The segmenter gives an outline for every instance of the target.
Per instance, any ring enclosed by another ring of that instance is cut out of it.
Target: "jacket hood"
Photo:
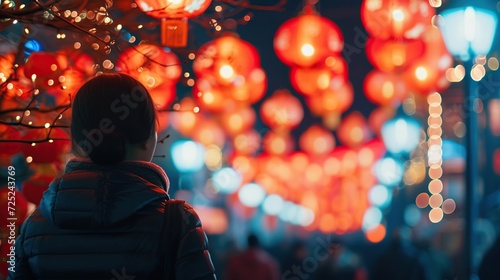
[[[60,228],[73,229],[99,229],[108,228],[120,223],[157,200],[159,206],[168,196],[169,180],[162,168],[150,162],[136,161],[125,162],[110,166],[99,165],[87,160],[73,159],[67,163],[64,175],[55,179],[44,194],[39,207],[45,218]]]

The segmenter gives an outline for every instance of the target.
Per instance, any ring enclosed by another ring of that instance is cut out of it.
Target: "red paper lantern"
[[[22,136],[20,132],[12,126],[4,124],[0,124],[0,139],[5,140],[21,140]],[[0,151],[0,158],[9,157],[17,153],[21,152],[23,144],[22,143],[14,142],[5,142],[0,145],[2,145],[2,149]]]
[[[259,133],[253,129],[249,129],[249,130],[242,132],[238,134],[233,137],[233,147],[236,153],[242,155],[251,155],[257,152],[261,146],[261,137]]]
[[[440,30],[436,27],[430,26],[423,35],[423,40],[426,46],[426,50],[422,58],[411,64],[404,74],[407,85],[417,93],[426,94],[436,91],[441,91],[445,89],[449,86],[449,82],[446,78],[445,71],[453,65],[453,59],[452,57],[446,48]]]
[[[225,110],[234,108],[234,101],[226,97],[226,93],[225,88],[217,85],[214,78],[210,75],[205,75],[199,78],[198,78],[193,89],[193,95],[194,99],[199,106],[203,109],[209,112],[214,113],[220,113]]]
[[[382,39],[397,38],[402,38],[413,39],[417,38],[422,34],[426,27],[430,25],[432,17],[435,13],[434,8],[431,7],[428,1],[416,0],[363,0],[361,8],[361,18],[364,26],[368,33],[374,37]]]
[[[51,85],[48,81],[52,79],[55,82],[53,79],[57,79],[61,72],[61,68],[55,54],[44,52],[33,52],[28,58],[25,64],[24,69],[24,74],[27,78],[31,79],[36,78],[37,81],[39,81],[39,84],[44,86]]]
[[[346,116],[337,131],[337,136],[341,143],[347,146],[352,148],[356,148],[364,144],[371,139],[371,132],[368,125],[366,120],[363,115],[359,111],[355,111]]]
[[[396,107],[407,97],[408,93],[407,89],[406,84],[403,79],[402,75],[398,74],[388,73],[376,70],[372,70],[366,77],[363,85],[365,94],[368,99],[375,104],[380,105],[391,105]]]
[[[279,59],[284,63],[290,66],[310,67],[332,55],[339,55],[343,48],[343,36],[338,26],[327,18],[312,14],[306,14],[288,20],[279,27],[274,38],[274,49]]]
[[[245,83],[245,79],[248,78],[253,70],[260,67],[260,58],[255,47],[249,43],[239,38],[235,35],[227,35],[218,38],[203,45],[199,50],[193,63],[193,69],[197,77],[202,77],[207,74],[214,77],[218,85],[233,85],[237,86]]]
[[[224,131],[218,123],[213,119],[199,119],[196,128],[192,133],[193,140],[206,146],[215,145],[219,147],[223,147],[225,142],[225,135]]]
[[[276,90],[271,97],[264,101],[261,107],[260,114],[264,123],[274,129],[280,129],[289,130],[294,128],[299,125],[303,118],[304,113],[303,110],[302,105],[299,100],[295,97],[287,90]]]
[[[226,92],[230,98],[236,101],[243,102],[249,104],[253,104],[258,101],[262,99],[266,92],[267,88],[267,77],[265,73],[262,68],[256,68],[250,72],[248,77],[243,84],[234,86],[234,87],[226,89]]]
[[[161,27],[162,27],[161,40],[163,45],[174,47],[183,47],[187,45],[187,38],[188,26],[187,19],[201,15],[211,4],[211,0],[160,0],[135,0],[139,8],[144,12],[150,16],[158,18],[162,18]]]
[[[159,110],[168,108],[173,102],[175,100],[176,96],[176,88],[175,84],[165,83],[153,89],[149,90],[149,92],[156,107]]]
[[[43,193],[48,189],[49,185],[56,176],[52,176],[37,174],[35,174],[27,180],[28,181],[23,182],[22,189],[22,193],[26,200],[38,206],[43,196]]]
[[[347,81],[348,76],[347,65],[344,59],[339,56],[330,56],[324,60],[326,62],[315,67],[309,68],[296,67],[291,69],[290,76],[291,83],[297,91],[305,95],[313,95],[318,94],[327,89],[333,83],[341,83]]]
[[[191,136],[195,128],[199,126],[200,119],[200,115],[197,113],[195,113],[195,108],[197,107],[193,99],[187,97],[182,99],[179,103],[174,105],[174,109],[175,111],[171,113],[172,119],[172,125],[178,132],[184,136]]]
[[[332,113],[341,113],[347,110],[351,106],[354,99],[354,95],[353,88],[350,82],[343,82],[341,83],[332,83],[329,88],[318,95],[311,96],[306,99],[307,104],[313,114],[320,116],[324,116],[328,115]]]
[[[299,145],[302,150],[312,155],[319,156],[324,155],[331,152],[335,146],[335,139],[331,132],[322,127],[318,125],[313,125],[306,130],[300,137],[299,141]]]
[[[256,120],[256,114],[253,108],[249,107],[244,107],[240,108],[236,108],[232,111],[228,112],[222,114],[220,119],[223,127],[230,135],[235,135],[247,130],[251,128],[254,124]]]
[[[68,134],[61,129],[57,128],[53,128],[51,132],[48,141],[34,144],[36,145],[28,144],[23,144],[22,149],[24,157],[32,157],[32,163],[50,163],[61,162],[63,154],[68,153],[70,149],[71,145]],[[47,134],[50,129],[39,130],[41,129],[31,129],[23,137],[24,140],[32,141],[43,140],[47,139]],[[52,140],[54,139],[68,139],[66,140]]]
[[[366,52],[368,59],[372,65],[380,70],[387,72],[399,71],[405,68],[424,54],[425,44],[420,40],[384,40],[371,37],[368,39],[366,47]]]
[[[292,137],[289,133],[285,132],[278,132],[270,131],[264,136],[263,143],[263,147],[265,152],[272,155],[282,156],[288,154],[294,150],[294,141]]]

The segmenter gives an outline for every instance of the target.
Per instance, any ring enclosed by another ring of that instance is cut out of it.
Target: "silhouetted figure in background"
[[[371,279],[374,280],[426,280],[425,271],[421,261],[419,258],[419,253],[401,233],[398,230],[393,237],[390,245],[388,249],[377,261],[374,266]]]
[[[362,265],[360,258],[354,253],[347,248],[338,240],[333,240],[330,244],[329,253],[328,258],[320,264],[318,269],[313,279],[318,280],[367,280],[367,275]]]
[[[224,279],[229,280],[245,280],[249,279],[268,280],[280,280],[280,270],[279,265],[275,259],[260,247],[259,241],[256,235],[250,234],[248,237],[248,249],[236,255],[229,261],[225,272]]]
[[[486,253],[485,253],[481,262],[478,275],[481,280],[496,280],[500,279],[500,236],[497,236],[496,240],[492,247],[490,247]]]

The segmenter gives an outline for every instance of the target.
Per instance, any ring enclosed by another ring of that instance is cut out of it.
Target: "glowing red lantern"
[[[267,80],[266,73],[260,68],[256,68],[250,72],[248,77],[243,84],[239,85],[226,89],[226,91],[231,99],[249,104],[252,104],[258,101],[265,95],[267,88]]]
[[[166,83],[164,84],[159,86],[153,89],[149,90],[150,96],[151,94],[152,99],[156,106],[158,110],[164,109],[170,106],[175,99],[176,95],[176,89],[175,84]]]
[[[22,184],[22,193],[24,197],[28,201],[38,206],[43,196],[43,193],[48,189],[49,185],[56,176],[43,175],[39,174],[35,174]]]
[[[343,48],[343,36],[338,26],[327,18],[312,14],[306,14],[290,19],[283,23],[276,32],[274,40],[274,49],[279,59],[284,63],[290,66],[310,67],[325,59],[331,55],[339,55]]]
[[[380,105],[392,105],[397,107],[408,95],[406,84],[403,79],[402,75],[398,74],[388,73],[376,70],[372,70],[366,77],[363,85],[365,94],[368,99],[375,104]]]
[[[233,137],[233,148],[237,154],[246,155],[251,155],[257,152],[261,145],[261,138],[260,134],[256,131],[251,129],[238,134]]]
[[[235,35],[227,35],[218,38],[203,45],[199,50],[193,63],[193,69],[197,77],[202,77],[207,74],[212,75],[216,80],[217,84],[222,85],[241,85],[254,69],[260,68],[260,58],[255,47],[249,43],[239,38]]]
[[[174,112],[172,112],[172,125],[178,132],[184,136],[191,136],[194,130],[198,125],[200,121],[200,116],[197,114],[196,105],[193,99],[185,97],[178,103],[174,105]]]
[[[120,55],[116,64],[116,70],[130,75],[139,81],[150,91],[160,87],[167,97],[156,95],[157,101],[153,95],[153,99],[160,109],[167,107],[174,99],[175,91],[172,92],[180,78],[182,73],[182,68],[179,59],[173,52],[165,50],[155,45],[142,44],[133,49],[131,48],[125,51]]]
[[[382,71],[389,72],[402,70],[424,54],[425,44],[420,40],[387,40],[377,39],[372,37],[368,39],[366,47],[366,52],[368,59],[372,65]]]
[[[304,115],[302,105],[299,100],[295,97],[287,90],[276,90],[271,97],[264,101],[261,107],[260,114],[264,123],[274,129],[280,129],[289,130],[294,128],[300,124]]]
[[[33,129],[28,131],[23,137],[24,140],[32,141],[43,140],[48,140],[44,142],[34,144],[24,144],[22,148],[23,155],[26,157],[31,157],[33,163],[48,163],[61,162],[64,154],[69,152],[71,145],[68,134],[61,129],[57,128],[53,128],[48,139],[47,138],[48,129],[41,130],[39,129]]]
[[[206,146],[215,145],[219,147],[223,147],[225,142],[225,135],[224,131],[221,127],[215,120],[211,119],[199,119],[196,129],[192,132],[192,136],[193,140]]]
[[[211,4],[211,0],[135,0],[139,8],[148,15],[157,18],[162,18],[162,29],[161,40],[163,45],[174,47],[183,47],[187,45],[187,38],[188,26],[187,19],[201,15]]]
[[[294,142],[292,137],[289,133],[283,132],[278,132],[270,131],[264,136],[263,143],[263,147],[265,152],[272,155],[276,155],[280,156],[288,154],[293,151],[294,147]]]
[[[368,125],[366,120],[360,112],[356,111],[349,114],[349,115],[344,118],[337,131],[337,136],[340,141],[345,145],[352,148],[356,148],[365,143],[371,139],[371,132]]]
[[[318,125],[313,125],[306,130],[300,137],[299,141],[299,145],[302,150],[312,155],[318,156],[327,154],[332,151],[335,146],[335,139],[331,132],[322,127]]]
[[[428,1],[414,0],[364,0],[361,7],[361,18],[364,26],[369,33],[374,37],[382,39],[397,38],[403,38],[412,39],[417,38],[422,34],[426,27],[431,24],[431,19],[435,12]]]
[[[347,64],[344,59],[339,56],[329,56],[325,61],[325,63],[320,65],[320,66],[309,68],[296,67],[291,69],[290,76],[291,83],[297,91],[306,95],[313,95],[318,94],[330,87],[331,83],[341,83],[346,81],[348,76],[347,68]]]
[[[50,85],[49,80],[53,80],[52,84],[54,83],[54,79],[58,77],[61,72],[61,69],[59,63],[55,54],[44,52],[33,52],[28,58],[25,64],[24,68],[24,72],[25,76],[31,79],[35,78],[41,85],[45,86]]]
[[[236,108],[232,111],[227,112],[222,114],[220,119],[223,126],[226,131],[231,135],[235,135],[251,128],[254,124],[256,120],[256,114],[253,108],[249,107],[244,107],[240,108]]]
[[[440,30],[436,27],[430,26],[423,35],[423,40],[426,45],[426,50],[422,58],[410,65],[410,67],[404,73],[408,86],[418,93],[427,94],[434,91],[441,91],[445,89],[449,86],[449,82],[446,78],[445,71],[453,65],[453,58],[446,48]]]
[[[229,107],[230,108],[234,107],[233,101],[228,99],[225,94],[224,88],[216,84],[213,77],[209,75],[205,75],[197,79],[197,80],[193,89],[193,95],[194,99],[199,106],[205,110],[212,113],[219,113],[223,111]]]
[[[339,83],[332,83],[329,88],[318,95],[311,96],[306,99],[307,104],[313,114],[320,116],[325,116],[331,113],[341,113],[347,110],[351,105],[354,99],[354,95],[353,88],[350,82],[343,82]]]
[[[4,124],[0,124],[0,139],[5,140],[21,140],[22,138],[21,133],[16,129],[12,126]],[[21,152],[22,147],[23,143],[13,142],[5,142],[1,144],[2,148],[0,152],[0,158],[9,157],[17,153]]]

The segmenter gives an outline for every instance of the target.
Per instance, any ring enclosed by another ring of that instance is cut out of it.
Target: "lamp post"
[[[478,89],[475,83],[471,78],[470,74],[476,55],[487,55],[491,48],[498,20],[496,14],[488,10],[484,9],[475,8],[471,6],[465,6],[447,10],[441,13],[443,21],[440,27],[446,45],[451,54],[463,61],[466,75],[464,79],[464,120],[467,128],[466,139],[465,206],[465,251],[466,271],[468,279],[477,279],[477,265],[474,260],[475,228],[475,223],[478,215],[477,208],[477,194],[479,174],[478,151],[479,130],[478,125],[477,105],[479,104]]]

